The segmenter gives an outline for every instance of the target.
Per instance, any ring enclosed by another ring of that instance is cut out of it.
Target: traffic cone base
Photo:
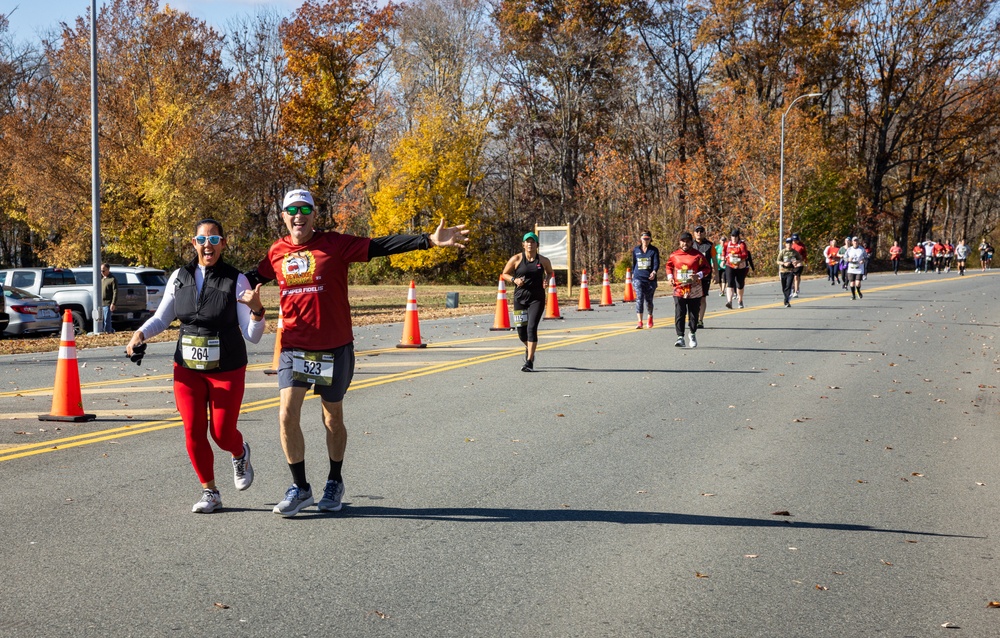
[[[499,280],[496,305],[495,310],[495,317],[493,325],[490,329],[492,331],[510,331],[515,329],[511,325],[507,301],[505,281],[502,277]]]
[[[75,334],[71,310],[66,310],[64,314],[59,352],[50,414],[37,416],[40,421],[83,422],[95,420],[97,415],[84,413],[82,401],[81,387],[76,353]]]
[[[404,320],[404,325],[403,336],[400,343],[395,347],[400,348],[424,348],[427,344],[422,342],[420,334],[415,291],[415,282],[411,280],[407,299],[406,312]]]

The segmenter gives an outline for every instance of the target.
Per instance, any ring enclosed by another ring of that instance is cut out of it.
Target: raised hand
[[[432,245],[437,246],[453,246],[459,248],[463,248],[469,232],[463,224],[451,227],[445,227],[445,221],[443,217],[438,226],[434,232],[429,238]]]

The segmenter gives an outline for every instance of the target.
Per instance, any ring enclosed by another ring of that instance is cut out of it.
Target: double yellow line
[[[173,418],[136,424],[0,450],[0,462],[166,429],[182,426],[180,416]],[[522,355],[519,347],[508,351],[495,352],[448,362],[437,363],[411,370],[383,375],[351,383],[350,392],[422,377]],[[607,324],[548,329],[549,334],[586,333],[540,344],[538,350],[556,349],[589,341],[635,333],[635,328],[629,323],[625,329],[620,322]],[[509,332],[500,335],[469,338],[429,345],[429,349],[444,349],[467,344],[509,340],[515,336]],[[88,383],[82,387],[105,387],[110,384],[123,385],[136,382],[172,379],[172,373],[157,376]],[[278,407],[278,396],[267,399],[248,403],[241,406],[241,415]],[[922,280],[870,288],[867,292],[876,292],[930,284],[942,281],[940,277],[928,278]],[[712,318],[730,314],[782,307],[783,301],[739,310],[723,310],[707,313],[706,318]],[[51,394],[52,388],[0,393],[0,398],[5,397]],[[839,289],[835,293],[798,299],[797,304],[833,299],[846,293]],[[373,356],[398,351],[393,347],[359,352],[357,356]],[[247,370],[264,370],[271,364],[253,364]],[[994,272],[968,274],[965,278],[992,276]],[[306,400],[314,399],[317,395],[307,395]]]
[[[0,462],[57,451],[110,440],[182,426],[180,416],[163,420],[140,423],[42,442],[14,447],[0,451]],[[384,375],[352,383],[348,391],[359,390],[417,378],[522,355],[521,350],[517,348],[506,351],[490,353],[448,362],[434,364],[412,370]],[[551,349],[573,345],[595,339],[602,339],[633,331],[621,328],[619,323],[607,325],[579,327],[565,330],[571,332],[587,331],[587,334],[570,337],[538,348]],[[241,406],[241,414],[245,414],[279,407],[279,397],[272,398],[246,403]],[[457,340],[430,347],[445,348],[462,344],[511,339],[515,335],[508,333],[500,336]],[[394,347],[362,352],[358,356],[369,356],[398,351]],[[142,381],[171,379],[173,375],[159,375],[155,377],[142,377]],[[51,392],[51,388],[13,393],[23,395]],[[258,364],[247,368],[264,369],[270,364]],[[102,386],[106,383],[87,383],[85,387]],[[136,382],[135,378],[112,383]],[[306,400],[313,400],[317,395],[307,395]],[[596,334],[590,331],[604,329]]]

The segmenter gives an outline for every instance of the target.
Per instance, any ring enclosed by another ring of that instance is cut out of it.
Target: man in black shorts
[[[446,228],[443,219],[433,234],[395,235],[371,239],[315,229],[315,206],[311,193],[302,189],[286,192],[282,208],[282,217],[289,234],[272,245],[267,255],[247,277],[253,285],[277,279],[281,291],[280,302],[283,320],[282,344],[278,373],[280,402],[279,419],[281,444],[294,482],[272,511],[284,517],[294,516],[314,502],[312,488],[305,477],[305,443],[300,421],[304,399],[310,387],[321,399],[330,469],[319,507],[320,511],[340,511],[344,492],[342,468],[347,442],[347,433],[343,416],[343,398],[353,376],[354,366],[353,332],[348,295],[348,268],[351,262],[368,262],[372,258],[437,246],[462,247],[467,233],[463,225]]]
[[[716,272],[718,268],[718,261],[714,244],[707,238],[704,227],[700,225],[694,229],[693,240],[693,247],[697,249],[706,259],[709,263],[712,270],[711,272]],[[697,325],[698,330],[704,328],[704,318],[707,308],[707,300],[711,282],[711,276],[705,276],[701,281],[703,291],[701,299]]]

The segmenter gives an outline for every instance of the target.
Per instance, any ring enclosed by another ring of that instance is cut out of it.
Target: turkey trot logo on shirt
[[[289,253],[284,256],[282,264],[282,272],[285,278],[285,284],[289,286],[295,286],[313,283],[314,279],[315,263],[315,259],[310,251],[300,251]]]

